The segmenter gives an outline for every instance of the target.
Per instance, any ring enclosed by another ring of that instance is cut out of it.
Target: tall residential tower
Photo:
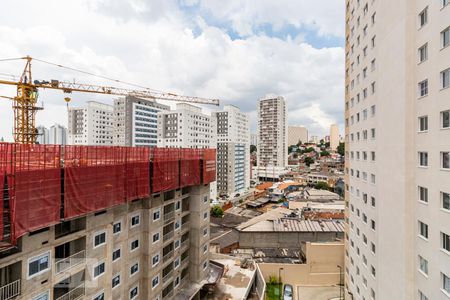
[[[346,185],[347,220],[345,281],[348,291],[357,299],[390,299],[407,300],[411,299],[430,300],[450,298],[450,165],[450,124],[449,120],[450,102],[450,6],[448,0],[346,0],[346,95],[345,99]]]

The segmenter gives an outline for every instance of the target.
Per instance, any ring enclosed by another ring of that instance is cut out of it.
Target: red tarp
[[[150,164],[150,148],[144,147],[137,147],[133,148],[129,147],[128,146],[126,156],[126,169],[125,184],[126,200],[130,201],[141,198],[148,197],[150,194],[150,174],[149,170]]]
[[[179,188],[179,156],[180,150],[176,148],[152,148],[153,167],[152,182],[152,193],[171,190]]]
[[[201,183],[200,172],[200,149],[191,149],[187,148],[185,149],[180,149],[180,160],[181,158],[180,167],[180,186],[182,187],[187,186],[198,185]]]
[[[125,169],[126,147],[92,146],[65,146],[64,151],[64,170],[65,174],[64,187],[64,218],[71,218],[112,207],[126,202],[125,193]]]
[[[12,162],[8,177],[10,200],[12,231],[11,241],[13,245],[18,238],[28,232],[33,231],[59,223],[60,217],[61,177],[60,159],[61,155],[59,145],[35,145],[13,144],[11,148],[12,152]]]
[[[0,143],[0,241],[4,239],[4,206],[3,197],[5,190],[5,185],[4,187],[6,173],[7,159],[7,152],[8,144],[2,143]]]
[[[207,184],[216,180],[216,149],[204,149],[203,152],[203,184]]]

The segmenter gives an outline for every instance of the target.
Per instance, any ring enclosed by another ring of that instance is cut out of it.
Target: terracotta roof
[[[256,185],[256,189],[261,190],[266,190],[272,186],[274,184],[271,182],[266,182],[261,184],[257,186]]]

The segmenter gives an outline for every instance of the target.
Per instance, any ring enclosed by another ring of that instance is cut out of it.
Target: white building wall
[[[288,126],[288,146],[292,145],[296,145],[300,141],[303,143],[309,142],[308,137],[308,132],[307,127],[291,125],[293,126]]]

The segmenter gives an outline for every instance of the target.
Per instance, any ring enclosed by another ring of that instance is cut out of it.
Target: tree
[[[309,167],[313,162],[314,164],[314,159],[310,157],[306,157],[304,160],[304,163]]]
[[[288,153],[294,152],[293,151],[294,147],[297,147],[294,145],[290,145],[288,148]]]
[[[256,152],[257,151],[257,147],[254,145],[250,145],[250,153]]]
[[[305,153],[309,153],[315,151],[313,147],[308,147],[310,148],[306,148],[304,151]]]
[[[320,154],[320,156],[328,156],[331,154],[327,151],[321,151]]]
[[[329,185],[325,182],[324,181],[320,181],[315,185],[315,189],[326,190],[330,189],[329,188]]]
[[[345,152],[345,144],[343,143],[339,143],[338,147],[337,148],[337,152],[342,156],[344,156]]]
[[[298,158],[298,154],[296,153],[294,153],[293,156],[294,159],[297,159]]]
[[[224,212],[222,208],[218,205],[216,205],[212,207],[211,211],[211,215],[214,217],[221,218],[223,216]]]

